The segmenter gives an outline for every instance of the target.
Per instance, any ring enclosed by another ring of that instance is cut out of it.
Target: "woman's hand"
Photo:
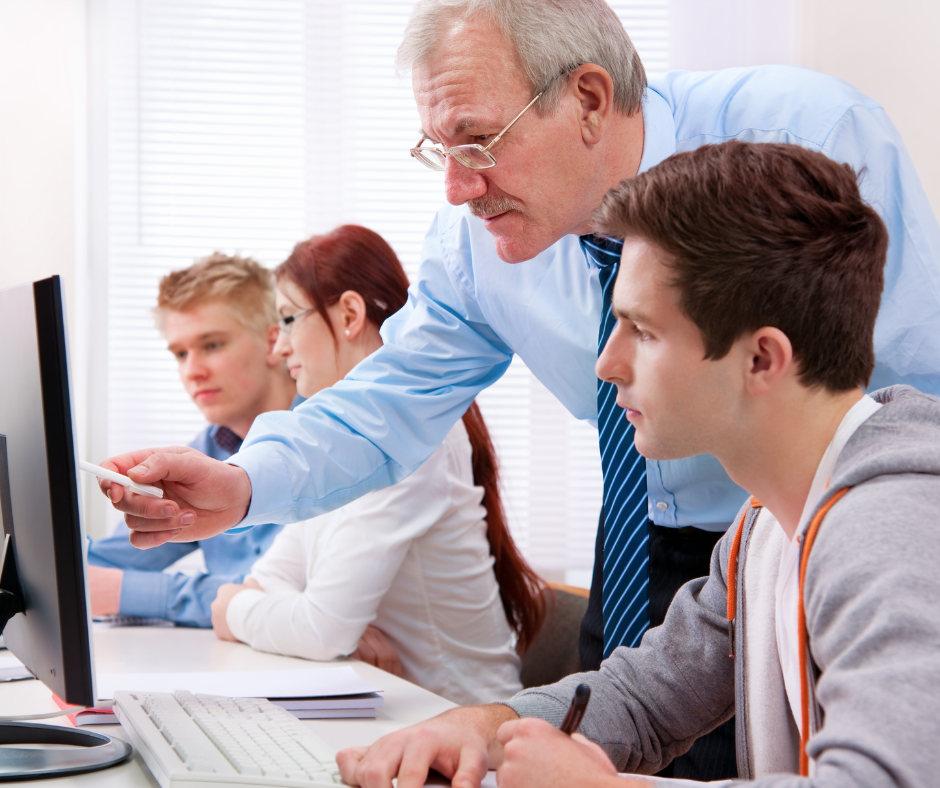
[[[247,589],[263,590],[259,583],[249,576],[242,584],[225,584],[220,586],[216,597],[211,606],[211,619],[213,630],[218,638],[225,641],[238,642],[238,640],[231,631],[227,622],[227,611],[232,599],[239,593]]]
[[[365,631],[360,639],[356,650],[349,657],[358,659],[400,677],[403,676],[403,668],[394,646],[382,631],[370,624]]]

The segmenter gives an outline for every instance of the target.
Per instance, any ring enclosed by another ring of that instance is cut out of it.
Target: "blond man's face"
[[[264,400],[270,383],[268,340],[251,332],[235,318],[230,307],[218,300],[195,305],[183,311],[168,311],[165,315],[164,330],[168,348],[176,359],[180,378],[186,391],[209,422],[230,427],[252,417]]]

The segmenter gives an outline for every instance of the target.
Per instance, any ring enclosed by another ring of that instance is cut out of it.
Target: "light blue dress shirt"
[[[169,543],[146,550],[133,547],[129,540],[129,530],[122,520],[117,526],[111,536],[90,542],[88,552],[88,564],[123,569],[119,608],[120,615],[165,619],[184,626],[211,627],[211,606],[222,583],[241,583],[253,564],[271,545],[284,524],[264,524],[243,533],[224,533],[208,539],[185,543]],[[220,426],[210,425],[188,445],[215,459],[226,460],[231,456],[231,449],[216,441]],[[207,572],[192,575],[179,572],[167,573],[162,571],[184,556],[202,548]],[[229,431],[227,445],[238,442],[238,437]]]
[[[256,420],[240,451],[229,460],[247,471],[252,484],[252,501],[243,525],[301,520],[338,507],[367,492],[395,483],[418,467],[432,452],[479,391],[500,379],[515,352],[575,417],[596,423],[596,346],[602,304],[597,270],[580,249],[577,237],[567,236],[527,263],[508,265],[498,258],[491,236],[465,206],[441,208],[424,241],[422,265],[405,307],[382,326],[383,347],[355,368],[344,381],[316,395],[291,413],[267,413]],[[845,83],[808,70],[773,66],[702,73],[674,72],[652,80],[643,102],[645,137],[641,173],[676,152],[733,139],[801,144],[863,171],[861,193],[886,221],[890,236],[884,294],[875,333],[877,363],[870,388],[901,382],[940,395],[940,230],[900,136],[880,106]],[[648,461],[649,515],[660,526],[725,529],[745,496],[710,455],[675,461]]]

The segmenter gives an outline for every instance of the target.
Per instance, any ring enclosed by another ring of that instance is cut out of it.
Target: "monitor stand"
[[[116,765],[128,759],[133,751],[129,744],[119,739],[84,730],[48,725],[12,722],[0,724],[0,745],[30,744],[73,745],[69,748],[30,748],[0,747],[0,782],[16,780],[49,778],[94,771]]]
[[[53,747],[0,747],[0,782],[62,776],[100,770],[120,763],[129,758],[133,751],[129,744],[119,739],[113,739],[102,734],[66,727],[20,722],[0,722],[0,745],[26,744],[31,745],[58,745]],[[0,555],[0,634],[10,618],[24,610],[14,559],[12,534],[6,533]],[[60,745],[73,745],[65,749]]]

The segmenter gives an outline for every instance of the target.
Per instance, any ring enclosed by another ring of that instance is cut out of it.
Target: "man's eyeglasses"
[[[489,151],[513,125],[541,96],[541,91],[526,106],[486,147],[476,144],[469,144],[456,146],[449,148],[439,145],[431,147],[421,147],[427,136],[423,136],[419,142],[417,147],[410,149],[410,155],[432,170],[443,171],[447,156],[451,156],[459,163],[471,169],[485,169],[493,167],[496,163],[495,158]]]
[[[312,307],[295,314],[281,318],[278,321],[279,330],[286,335],[290,334],[294,324],[296,321],[310,312],[316,310],[316,307]]]

